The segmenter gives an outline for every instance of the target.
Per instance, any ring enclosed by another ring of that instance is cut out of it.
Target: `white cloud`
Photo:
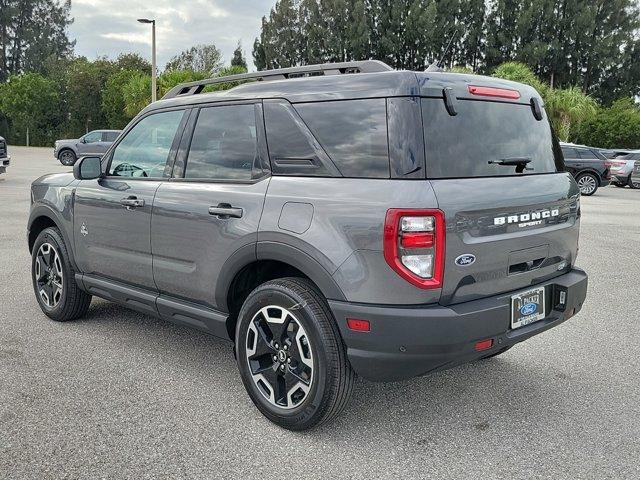
[[[151,38],[149,34],[135,33],[106,33],[100,34],[101,37],[107,39],[123,41],[129,43],[138,43],[151,45]]]
[[[276,0],[188,0],[180,2],[173,0],[142,0],[134,2],[130,0],[73,0],[71,13],[75,20],[70,29],[70,37],[76,40],[76,54],[92,58],[99,56],[117,57],[120,53],[134,52],[150,58],[151,26],[137,23],[137,18],[155,18],[157,27],[158,64],[161,69],[172,56],[196,44],[213,43],[221,50],[228,64],[239,39],[242,43],[248,62],[252,66],[251,50],[254,38],[259,35],[262,16],[268,15]]]

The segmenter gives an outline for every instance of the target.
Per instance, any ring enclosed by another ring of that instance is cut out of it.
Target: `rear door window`
[[[422,106],[425,137],[427,174],[428,178],[458,178],[553,173],[562,170],[563,163],[559,149],[554,148],[554,141],[551,128],[545,116],[540,122],[536,120],[529,105],[511,103],[470,100],[458,100],[457,105],[458,115],[450,116],[442,99],[422,98]],[[516,173],[517,166],[501,165],[497,162],[512,162],[521,159],[531,160],[522,173]]]
[[[250,180],[257,157],[257,141],[255,108],[253,104],[247,105],[233,105],[202,108],[199,113],[191,142],[186,165],[185,178],[198,179],[227,180]]]
[[[579,150],[581,160],[582,159],[597,159],[597,157],[591,150],[581,149],[583,150]]]
[[[117,137],[119,132],[103,132],[102,137],[102,141],[107,142],[113,142],[115,141]]]
[[[565,159],[574,159],[579,158],[577,151],[573,148],[563,147],[561,149],[563,155]]]
[[[294,104],[295,108],[328,155],[344,177],[375,178],[389,178],[389,155],[387,135],[386,99],[365,99],[363,100],[335,101]]]

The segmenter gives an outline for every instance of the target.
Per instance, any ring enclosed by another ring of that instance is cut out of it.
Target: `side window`
[[[591,150],[581,149],[583,150],[579,150],[580,156],[580,158],[585,159],[597,159],[597,157]]]
[[[564,158],[567,159],[575,158],[579,158],[576,150],[572,148],[562,147],[562,153]]]
[[[274,174],[313,176],[340,176],[340,173],[309,130],[298,114],[288,102],[276,100],[264,100],[264,106],[265,124],[272,170]]]
[[[315,136],[343,176],[348,177],[375,178],[389,178],[389,155],[387,136],[387,116],[385,99],[365,99],[359,100],[333,101],[295,104],[294,107]]]
[[[185,178],[198,179],[246,180],[252,179],[253,169],[257,155],[257,140],[255,106],[251,104],[201,108],[195,127],[186,163]]]
[[[93,143],[102,141],[102,133],[99,131],[92,131],[94,132],[90,132],[83,137],[84,143]]]
[[[175,110],[149,115],[136,124],[126,135],[117,146],[114,151],[109,169],[109,175],[126,177],[157,178],[163,177],[164,170],[179,126],[184,114],[184,110]]]

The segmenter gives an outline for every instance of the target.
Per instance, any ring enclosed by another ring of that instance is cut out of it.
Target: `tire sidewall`
[[[70,166],[74,165],[76,160],[77,160],[77,156],[75,154],[72,150],[67,149],[62,151],[59,155],[59,160],[61,164],[66,166]],[[72,155],[73,161],[70,163],[67,162],[66,164],[64,160],[63,160],[65,152],[66,153],[70,153]]]
[[[270,285],[266,288],[260,287],[249,295],[240,312],[236,330],[236,342],[237,361],[242,380],[248,393],[259,410],[268,418],[276,423],[301,428],[320,410],[324,409],[324,401],[327,388],[328,360],[326,353],[326,342],[317,324],[313,319],[314,315],[303,299],[296,297],[295,293],[276,285]],[[271,305],[278,305],[290,311],[302,325],[310,338],[314,368],[312,385],[309,392],[301,405],[290,409],[282,409],[271,405],[258,389],[251,377],[246,356],[246,338],[248,327],[255,314],[262,308]]]
[[[36,239],[33,246],[32,252],[31,273],[33,289],[38,303],[44,313],[52,319],[57,320],[62,317],[65,310],[66,305],[69,301],[70,290],[69,285],[70,281],[76,281],[72,278],[73,272],[69,260],[65,243],[59,232],[54,228],[47,228],[40,233]],[[39,294],[35,274],[35,264],[38,251],[43,243],[50,243],[56,250],[60,258],[62,264],[63,278],[63,289],[61,301],[55,307],[51,308],[44,304]]]

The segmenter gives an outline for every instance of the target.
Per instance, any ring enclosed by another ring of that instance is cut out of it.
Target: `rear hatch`
[[[445,213],[446,241],[441,303],[447,305],[526,288],[566,272],[576,259],[579,228],[579,190],[570,175],[564,172],[562,155],[538,96],[530,87],[510,83],[506,92],[504,82],[495,91],[490,84],[479,89],[465,84],[437,97],[422,98],[423,121],[426,147],[427,177],[432,184],[440,209]]]

